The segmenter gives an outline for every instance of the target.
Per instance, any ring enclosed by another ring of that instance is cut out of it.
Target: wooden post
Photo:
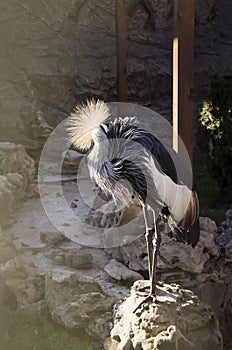
[[[126,20],[126,9],[125,0],[116,0],[116,24],[117,56],[117,68],[118,90],[118,102],[128,102],[127,87],[127,52],[126,35],[127,31]]]
[[[188,152],[190,159],[192,163],[193,141],[193,86],[194,64],[194,0],[174,0],[174,29],[173,52],[173,147],[180,155],[184,157],[184,152],[178,139],[178,135],[181,138]]]

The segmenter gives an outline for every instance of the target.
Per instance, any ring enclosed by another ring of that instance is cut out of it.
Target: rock
[[[163,331],[159,333],[154,341],[154,348],[162,350],[168,349],[172,349],[175,350],[176,348],[176,344],[178,344],[178,348],[180,345],[182,349],[193,349],[195,348],[194,343],[190,341],[180,332],[175,325],[171,325],[164,331]]]
[[[63,325],[68,329],[73,329],[81,327],[86,327],[88,323],[92,322],[111,310],[113,305],[116,301],[115,297],[110,297],[105,295],[99,284],[96,281],[94,277],[88,276],[62,268],[55,268],[47,274],[45,282],[45,301],[51,315],[54,320]]]
[[[66,173],[65,171],[66,174],[68,169],[69,171],[70,169],[72,173],[77,171],[79,165],[84,155],[74,150],[68,150],[62,154],[63,160],[63,168],[66,169]]]
[[[95,341],[100,338],[101,342],[102,343],[103,343],[105,339],[109,336],[112,325],[113,317],[112,312],[105,312],[95,320],[89,323],[87,328],[86,329],[87,334],[92,338],[96,340]]]
[[[3,247],[10,246],[12,242],[12,236],[10,232],[8,231],[10,230],[3,230],[1,226],[0,227],[0,247]]]
[[[23,177],[25,189],[28,185],[33,179],[35,174],[35,163],[33,159],[26,153],[25,148],[21,145],[15,145],[7,143],[7,147],[4,147],[4,156],[0,164],[0,171],[1,171],[3,175],[5,175],[9,173],[17,173],[21,175]]]
[[[110,276],[117,280],[130,281],[135,281],[141,279],[143,279],[143,276],[137,272],[131,270],[121,263],[114,259],[113,259],[109,261],[109,262],[105,267],[104,269],[108,274]]]
[[[40,111],[37,111],[36,116],[34,122],[31,123],[31,128],[33,132],[34,135],[33,135],[35,139],[47,139],[54,129],[53,127],[52,127],[46,122],[44,113]]]
[[[207,232],[215,234],[217,230],[216,222],[211,219],[207,217],[201,217],[199,218],[200,224],[200,229]]]
[[[44,300],[40,300],[36,302],[35,302],[32,304],[25,305],[20,308],[20,310],[27,312],[31,314],[38,314],[47,315],[47,308]]]
[[[137,271],[143,270],[147,274],[147,255],[144,235],[127,245],[105,250],[89,248],[65,239],[61,236],[57,239],[56,235],[49,241],[54,228],[49,222],[39,199],[34,199],[26,202],[16,214],[17,222],[10,228],[0,233],[0,248],[5,249],[13,241],[17,252],[17,258],[5,263],[7,254],[4,258],[1,268],[1,279],[7,286],[10,291],[17,299],[18,308],[37,311],[47,308],[53,319],[68,329],[84,328],[88,335],[93,340],[95,349],[108,337],[112,321],[114,304],[129,295],[128,283],[123,283],[111,277],[104,270],[112,258],[117,260],[131,270],[131,265]],[[173,249],[163,251],[164,258],[175,264],[165,263],[159,260],[158,280],[169,282],[178,282],[184,288],[193,290],[204,301],[210,302],[218,319],[225,339],[229,345],[231,334],[230,325],[232,321],[231,296],[232,284],[231,263],[232,259],[225,254],[218,257],[217,246],[214,241],[217,236],[208,218],[202,228],[202,236],[198,251],[182,244],[173,243]],[[179,328],[176,324],[167,323],[160,331],[157,340],[158,346],[165,346],[169,350],[175,339],[180,337]],[[74,198],[74,183],[63,183],[63,190],[69,204]],[[133,234],[140,225],[144,228],[144,223],[139,221],[138,227],[134,225],[132,230],[125,231],[120,244],[122,244],[125,234],[133,240]],[[12,184],[6,174],[3,181],[16,190],[17,177],[12,176]],[[203,273],[196,273],[192,266],[199,263]],[[163,245],[171,246],[168,236],[163,236]],[[61,192],[55,191],[51,203],[56,201]],[[186,344],[184,339],[179,339],[179,348],[182,350],[182,344]],[[168,336],[166,346],[163,340],[166,329]],[[44,233],[44,244],[40,239],[40,231]],[[62,211],[57,207],[57,215],[62,215]],[[190,341],[187,334],[181,331],[184,337]],[[70,225],[69,221],[64,221],[64,227]],[[127,344],[128,348],[133,340],[129,339]],[[118,342],[114,340],[115,345],[117,350]],[[181,261],[176,261],[176,257],[180,257]],[[189,253],[185,248],[191,248]],[[187,259],[194,260],[187,263]],[[212,327],[212,334],[216,333]],[[84,269],[88,265],[88,270]]]
[[[37,198],[45,196],[49,194],[49,192],[46,186],[41,184],[40,185],[38,189],[38,184],[34,183],[32,183],[28,186],[27,193],[27,197],[28,199],[33,198]]]
[[[77,204],[75,201],[72,201],[70,205],[70,206],[72,209],[77,208],[78,205]]]
[[[9,182],[17,188],[23,187],[23,184],[24,180],[23,176],[17,173],[8,173],[6,176]]]
[[[232,209],[228,210],[226,212],[226,219],[228,227],[229,228],[231,228],[232,230]]]
[[[197,294],[203,302],[209,305],[212,305],[214,312],[223,305],[223,304],[225,297],[227,287],[224,282],[220,281],[207,281],[204,283],[198,284],[195,288],[195,290]]]
[[[159,256],[157,265],[160,270],[179,268],[185,271],[196,273],[202,273],[205,263],[212,257],[217,258],[219,255],[218,249],[215,242],[215,237],[214,222],[207,218],[202,226],[209,229],[209,231],[205,231],[201,230],[200,235],[200,239],[197,245],[194,249],[192,247],[172,240],[166,234],[162,233],[162,241],[160,250],[161,258]],[[141,237],[125,245],[107,251],[112,254],[114,258],[122,260],[124,264],[134,271],[148,271],[147,245],[143,234]]]
[[[232,258],[232,211],[231,209],[226,211],[226,220],[221,223],[221,227],[218,228],[216,236],[216,241],[219,247],[220,253],[230,259]]]
[[[65,265],[65,263],[66,257],[64,253],[59,250],[55,250],[50,254],[51,253],[47,254],[46,254],[49,258],[53,258],[52,259],[56,266],[57,265]]]
[[[21,187],[18,186],[19,184],[16,186],[10,182],[8,178],[5,176],[0,175],[0,214],[1,212],[0,221],[0,225],[5,226],[7,223],[9,219],[11,214],[12,214],[19,204],[24,198],[25,194],[24,189],[24,184],[21,183]]]
[[[6,142],[1,142],[0,145],[0,210],[1,214],[0,219],[0,225],[6,226],[12,214],[18,206],[23,201],[26,196],[26,192],[29,184],[32,180],[34,176],[35,168],[35,164],[33,159],[27,155],[26,151],[22,145],[16,145],[12,143]]]
[[[217,243],[221,254],[224,254],[226,257],[231,258],[232,258],[232,231],[227,222],[225,222],[226,224],[222,231],[223,232],[217,232],[216,237],[216,241]]]
[[[65,117],[63,111],[71,111],[76,101],[82,101],[91,95],[110,101],[117,100],[115,60],[115,29],[113,25],[115,18],[115,4],[108,0],[103,0],[99,3],[92,0],[87,2],[70,0],[66,2],[59,1],[59,7],[52,2],[47,4],[46,8],[39,2],[28,0],[27,5],[28,11],[18,3],[9,3],[0,16],[1,24],[0,37],[4,54],[1,58],[0,70],[2,91],[0,98],[0,110],[3,135],[7,135],[9,139],[16,139],[24,143],[27,135],[32,139],[34,133],[31,124],[37,111],[45,113],[48,125],[55,124]],[[171,99],[170,85],[172,76],[171,65],[171,40],[173,31],[172,2],[155,2],[148,0],[146,2],[130,1],[128,7],[128,90],[130,102],[139,100],[142,105],[151,105],[156,109],[164,111],[167,116],[171,116]],[[215,0],[203,0],[196,3],[195,28],[196,60],[195,65],[197,109],[208,88],[208,78],[213,68],[217,71],[222,69],[221,62],[225,71],[231,67],[230,43],[230,22],[231,4],[226,0],[222,0],[219,7]],[[39,127],[35,135],[41,138],[41,131]],[[42,130],[42,136],[47,131],[45,126]],[[58,39],[58,35],[62,30],[63,36]],[[107,8],[105,14],[101,8]],[[211,59],[205,60],[206,54]],[[39,20],[43,17],[44,21]]]
[[[129,267],[129,269],[136,271],[147,271],[148,269],[148,263],[147,248],[145,238],[143,234],[141,237],[136,240],[117,248],[114,255],[115,258],[121,258],[124,264]]]
[[[4,281],[8,289],[15,295],[17,302],[18,309],[22,309],[26,307],[39,301],[44,299],[44,282],[45,274],[44,270],[36,268],[30,265],[27,261],[20,258],[15,258],[1,265],[0,272],[1,277]]]
[[[7,153],[13,149],[15,148],[15,144],[11,142],[0,142],[0,161],[1,161],[5,158]]]
[[[41,231],[40,234],[40,240],[43,242],[51,244],[58,244],[60,243],[68,240],[64,235],[63,233],[56,231]]]
[[[67,240],[67,242],[62,242],[57,249],[51,248],[45,253],[46,257],[47,257],[53,260],[53,262],[57,265],[61,265],[66,266],[77,269],[90,269],[93,265],[93,257],[89,250],[84,249],[84,248],[79,245],[74,243]]]
[[[0,247],[0,264],[4,263],[10,260],[11,259],[13,259],[15,255],[15,252],[12,247]]]
[[[197,245],[194,249],[190,246],[175,242],[165,235],[163,237],[163,243],[161,246],[160,252],[163,257],[167,259],[165,262],[158,258],[158,268],[163,269],[178,267],[183,270],[188,271],[194,273],[202,273],[205,263],[212,257],[216,258],[219,256],[218,249],[215,243],[215,235],[212,233],[204,231],[200,231],[200,239]]]
[[[211,308],[199,300],[191,291],[183,289],[176,285],[170,285],[166,284],[157,287],[157,302],[146,301],[141,303],[147,295],[142,290],[148,290],[149,286],[149,281],[137,281],[132,288],[129,296],[119,305],[114,318],[114,325],[110,335],[113,342],[113,347],[111,348],[111,342],[105,343],[105,349],[129,350],[151,350],[149,349],[164,350],[178,349],[185,350],[191,349],[200,350],[204,350],[208,348],[218,350],[223,349],[222,339],[218,322],[213,313]]]
[[[0,225],[0,264],[5,263],[9,260],[13,259],[15,255],[15,251],[12,246],[11,243],[11,236],[8,231],[2,229]]]
[[[79,249],[68,251],[65,258],[65,265],[67,265],[67,266],[79,269],[89,269],[92,267],[93,259],[92,255],[90,253],[83,251],[82,251]]]

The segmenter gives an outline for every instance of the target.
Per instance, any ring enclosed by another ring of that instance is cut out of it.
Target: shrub
[[[208,99],[203,104],[200,120],[200,124],[197,137],[198,146],[206,157],[206,163],[209,171],[213,173],[218,184],[223,193],[228,195],[228,196],[232,194],[232,75],[220,76],[216,73],[211,76]]]

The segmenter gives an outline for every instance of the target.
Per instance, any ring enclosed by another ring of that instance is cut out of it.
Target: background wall
[[[115,41],[115,1],[105,0],[20,0],[2,0],[0,7],[0,139],[23,143],[28,149],[37,147],[31,127],[40,110],[46,121],[53,126],[69,114],[76,102],[91,96],[100,97],[107,101],[117,101]],[[137,102],[143,105],[150,106],[167,117],[171,118],[172,50],[172,22],[173,0],[128,0],[128,66],[129,100]],[[195,113],[197,117],[200,104],[207,91],[209,74],[211,70],[229,71],[232,65],[231,44],[232,21],[231,23],[232,2],[225,0],[196,0],[196,9],[195,22],[196,26],[195,47]]]

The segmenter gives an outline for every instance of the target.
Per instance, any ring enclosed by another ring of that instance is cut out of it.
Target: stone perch
[[[177,284],[163,284],[157,286],[157,303],[148,302],[141,303],[145,296],[144,291],[149,291],[149,281],[136,281],[132,287],[130,295],[119,305],[114,318],[114,325],[111,331],[111,339],[107,339],[104,345],[104,350],[203,350],[207,349],[214,350],[223,350],[223,344],[218,322],[209,306],[201,302],[198,297],[188,290],[182,289]]]

